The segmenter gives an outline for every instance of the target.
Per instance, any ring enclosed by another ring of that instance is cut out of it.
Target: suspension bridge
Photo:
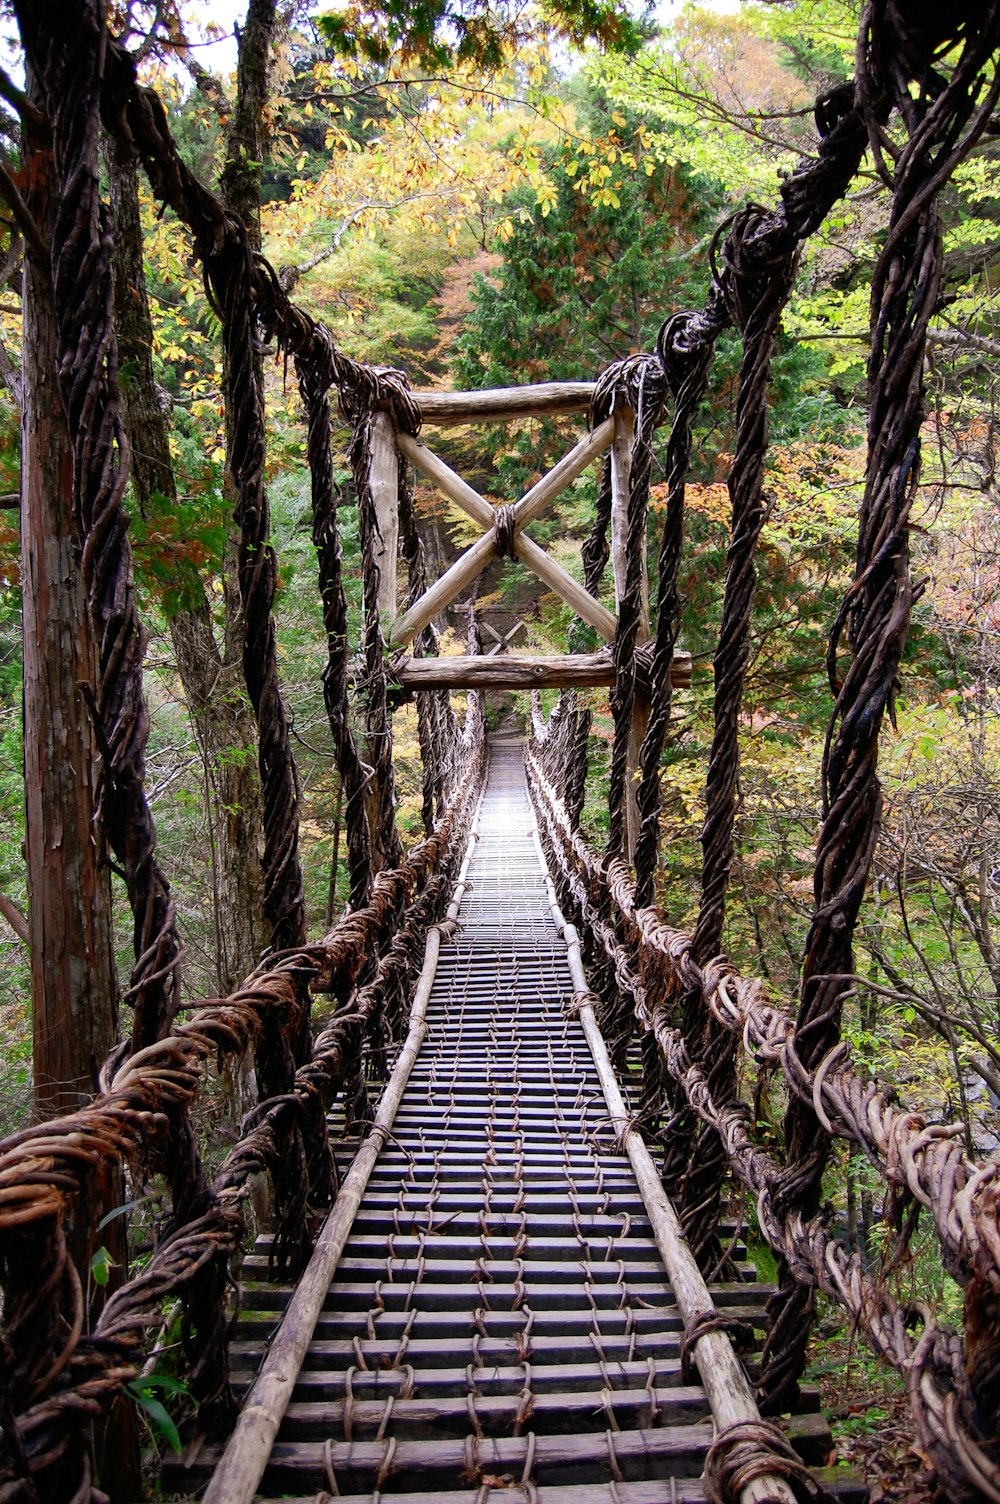
[[[953,1124],[930,1124],[854,1066],[840,1024],[853,973],[851,942],[878,834],[878,736],[891,705],[912,600],[906,529],[919,474],[923,351],[942,283],[937,194],[989,126],[999,97],[1000,6],[983,4],[909,22],[900,7],[873,0],[862,9],[857,78],[816,101],[816,150],[783,179],[775,208],[748,205],[718,230],[705,304],[665,318],[656,345],[585,381],[479,393],[416,393],[402,372],[349,361],[178,154],[163,105],[107,31],[102,5],[74,0],[71,26],[52,25],[52,6],[21,7],[21,24],[54,146],[61,232],[50,248],[60,390],[73,441],[74,518],[99,668],[91,699],[100,734],[103,834],[136,913],[130,1025],[88,1104],[0,1142],[0,1501],[127,1500],[116,1464],[136,1449],[129,1401],[166,1352],[188,1405],[182,1454],[164,1463],[163,1488],[187,1500],[461,1498],[481,1504],[744,1504],[865,1495],[865,1480],[829,1466],[830,1431],[803,1376],[819,1290],[901,1377],[912,1409],[914,1444],[948,1500],[1000,1500],[1000,1170],[970,1158]],[[268,955],[233,994],[180,1008],[181,944],[146,793],[141,631],[121,497],[127,474],[114,343],[110,255],[96,154],[99,122],[144,165],[155,197],[187,226],[220,324],[225,357],[246,686],[259,734]],[[852,184],[869,149],[890,201],[872,281],[869,440],[854,577],[830,636],[831,712],[810,920],[795,999],[775,996],[726,957],[724,923],[737,808],[740,719],[762,525],[770,361],[802,246]],[[350,900],[323,938],[308,937],[298,843],[299,791],[272,618],[276,571],[267,498],[262,342],[271,342],[294,367],[302,402],[328,660],[322,681],[346,818]],[[732,524],[717,648],[698,913],[689,932],[673,923],[659,892],[660,773],[675,687],[689,680],[678,579],[694,430],[719,335],[733,328],[742,346],[729,491]],[[889,1186],[886,1214],[900,1259],[921,1221],[963,1292],[961,1323],[899,1297],[838,1240],[823,1201],[823,1175],[836,1140],[865,1155]],[[587,429],[524,496],[496,506],[450,468],[427,437],[438,426],[579,413]],[[484,644],[474,606],[476,583],[497,558],[517,560],[578,619],[566,655],[514,651],[507,632]],[[156,1179],[167,1206],[149,1255],[96,1297],[87,1274],[104,1226],[134,1186]],[[197,1105],[208,1078],[255,1065],[258,1100],[219,1167],[199,1154]],[[579,579],[541,548],[529,527],[591,464],[600,474]],[[428,578],[412,488],[419,472],[478,524],[481,536],[434,581]],[[363,620],[352,641],[333,468],[333,398],[347,424],[363,569]],[[422,756],[424,837],[404,853],[396,821],[393,708],[415,698]],[[607,771],[607,842],[595,851],[581,819],[590,770],[590,686],[608,687],[614,734]],[[741,1095],[742,1066],[774,1073],[787,1099],[782,1147],[760,1139]],[[536,694],[525,735],[486,735],[483,696],[493,688],[560,691],[548,719]],[[467,653],[442,657],[434,623],[458,596],[469,596]],[[736,1207],[744,1197],[778,1265],[773,1284],[757,1279]],[[660,448],[667,491],[656,560],[646,559],[650,475]],[[248,1253],[246,1205],[263,1178],[270,1184],[271,1225]]]

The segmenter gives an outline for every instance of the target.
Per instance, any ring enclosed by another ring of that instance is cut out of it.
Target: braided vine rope
[[[889,228],[873,274],[871,308],[870,399],[866,480],[860,517],[855,578],[831,635],[829,653],[836,702],[823,762],[823,820],[815,854],[814,914],[805,945],[795,1043],[804,1064],[814,1067],[836,1047],[853,964],[852,938],[873,857],[883,801],[876,769],[882,721],[890,709],[913,596],[908,557],[908,520],[919,477],[924,357],[928,324],[939,303],[942,269],[941,231],[936,196],[984,131],[1000,99],[1000,5],[984,3],[966,14],[941,11],[931,27],[908,27],[901,12],[868,3],[863,10],[858,47],[858,82],[874,150],[893,194]],[[801,1100],[792,1100],[786,1120],[787,1168],[780,1191],[781,1203],[810,1217],[818,1207],[830,1142],[824,1123]],[[782,1407],[804,1355],[810,1320],[800,1288],[783,1269],[766,1355],[765,1396],[774,1409]],[[985,1368],[972,1376],[978,1395],[994,1416],[1000,1403],[1000,1344],[982,1343]],[[873,102],[889,97],[905,125],[906,140],[885,166],[881,112]],[[938,78],[932,94],[910,92],[913,76],[923,83],[937,57],[960,48],[946,83]],[[846,622],[851,656],[838,691],[835,663],[838,641]]]
[[[137,1372],[147,1332],[161,1322],[164,1299],[190,1296],[204,1268],[227,1264],[243,1237],[242,1203],[252,1175],[267,1169],[278,1186],[275,1258],[281,1271],[296,1272],[309,1249],[310,1194],[302,1142],[311,1139],[334,1090],[348,1082],[362,1053],[372,1044],[383,1050],[401,1037],[404,993],[416,973],[426,927],[441,913],[482,785],[485,743],[472,732],[453,802],[437,828],[397,868],[377,875],[368,905],[346,916],[323,941],[275,957],[226,999],[204,1003],[169,1037],[132,1056],[114,1072],[101,1095],[80,1112],[27,1129],[0,1142],[0,1260],[4,1275],[5,1393],[16,1422],[0,1449],[0,1489],[6,1498],[19,1473],[17,1449],[28,1464],[39,1497],[73,1498],[85,1472],[85,1430]],[[83,1289],[64,1242],[67,1221],[77,1215],[92,1166],[169,1169],[179,1126],[187,1119],[209,1066],[232,1067],[252,1050],[271,1018],[295,1014],[310,988],[331,992],[343,999],[317,1037],[310,1059],[297,1069],[291,1090],[261,1104],[213,1182],[204,1213],[167,1236],[144,1270],[109,1299],[92,1334],[84,1334]],[[189,1386],[200,1400],[215,1398],[225,1380],[229,1317],[219,1301],[187,1307]],[[374,956],[378,959],[371,981],[355,989]]]

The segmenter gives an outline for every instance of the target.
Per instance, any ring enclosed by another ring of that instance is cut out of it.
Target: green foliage
[[[547,379],[577,379],[630,352],[650,348],[664,314],[697,298],[705,278],[705,266],[690,256],[690,250],[707,229],[713,208],[711,196],[694,197],[683,174],[663,168],[650,174],[620,165],[613,173],[613,199],[595,203],[577,169],[576,150],[569,145],[550,155],[556,194],[539,204],[527,190],[520,190],[507,205],[512,231],[503,246],[503,262],[494,275],[475,277],[472,311],[459,345],[458,382],[477,387]],[[613,125],[612,114],[618,114],[625,138],[639,123],[622,116],[602,96],[588,89],[581,104],[589,136],[600,137]]]
[[[142,1411],[156,1436],[160,1436],[174,1453],[181,1453],[181,1440],[177,1425],[160,1396],[183,1399],[196,1408],[198,1404],[191,1395],[185,1382],[163,1373],[138,1376],[124,1385],[124,1392]]]
[[[335,53],[385,64],[394,54],[422,69],[446,68],[457,63],[470,63],[487,72],[500,68],[508,49],[520,46],[536,23],[529,10],[520,4],[482,0],[394,0],[384,4],[350,3],[343,11],[321,15],[319,22],[323,35]],[[613,0],[544,0],[540,8],[542,21],[558,35],[579,46],[592,39],[607,47],[631,53],[639,44],[643,33],[626,6]]]

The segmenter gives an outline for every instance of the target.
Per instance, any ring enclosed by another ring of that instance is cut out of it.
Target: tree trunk
[[[22,455],[22,559],[24,667],[24,747],[33,1033],[34,1108],[41,1118],[75,1109],[93,1093],[99,1070],[117,1037],[117,993],[112,939],[109,873],[93,818],[98,755],[93,718],[84,695],[96,680],[96,656],[75,537],[72,446],[57,381],[58,340],[49,269],[39,264],[29,247],[25,254]],[[25,127],[25,166],[28,204],[47,244],[51,243],[55,212],[51,142],[30,123]]]
[[[208,773],[210,788],[208,816],[215,832],[217,859],[213,898],[217,941],[217,987],[224,994],[236,987],[255,965],[265,942],[262,920],[262,885],[259,849],[261,814],[254,742],[254,720],[242,686],[238,635],[227,629],[222,652],[216,639],[210,607],[202,586],[196,585],[191,603],[177,612],[168,622],[177,665],[194,730]],[[145,282],[137,174],[134,163],[117,142],[106,143],[115,227],[115,306],[120,358],[129,379],[123,382],[123,406],[132,447],[131,478],[140,509],[147,506],[155,494],[176,503],[176,488],[165,417],[159,402],[152,364],[152,327]]]

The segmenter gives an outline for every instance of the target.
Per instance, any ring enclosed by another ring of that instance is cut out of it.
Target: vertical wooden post
[[[628,562],[628,506],[632,451],[635,430],[634,415],[628,407],[615,410],[615,431],[611,449],[612,485],[612,559],[615,586],[616,612],[620,612],[626,589]],[[649,717],[649,701],[637,691],[629,736],[626,790],[626,857],[633,863],[639,828],[636,776],[639,770],[641,749]],[[636,646],[650,640],[648,581],[645,531],[641,545],[639,624],[636,637]]]
[[[387,632],[396,616],[397,563],[399,523],[398,516],[398,457],[393,421],[387,412],[377,412],[373,418],[369,479],[380,538],[376,540],[375,556],[379,571],[378,607],[383,629]]]

